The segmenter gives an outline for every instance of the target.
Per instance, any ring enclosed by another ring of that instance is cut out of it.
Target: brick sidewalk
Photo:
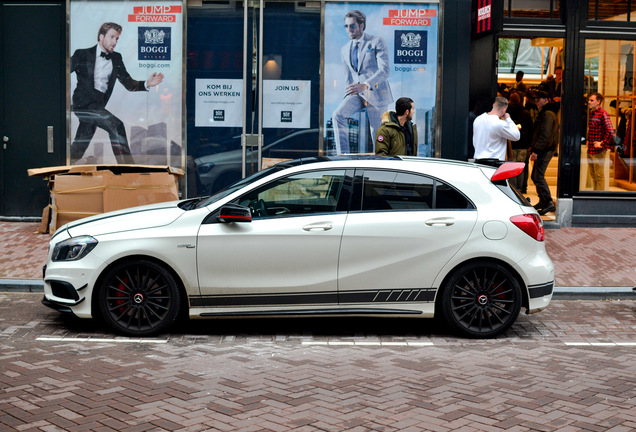
[[[556,287],[632,287],[636,285],[636,228],[563,228],[546,230],[546,248],[555,265]],[[50,235],[37,234],[38,223],[0,222],[0,239],[4,250],[0,260],[0,279],[39,280],[42,276],[42,267],[45,263]]]

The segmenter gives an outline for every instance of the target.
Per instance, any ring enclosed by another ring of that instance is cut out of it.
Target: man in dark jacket
[[[411,122],[415,111],[413,99],[402,97],[397,100],[395,105],[396,109],[395,112],[389,111],[385,112],[382,116],[382,123],[376,132],[375,149],[375,155],[389,156],[400,155],[413,156],[417,155],[417,130],[416,125]]]
[[[71,73],[75,72],[77,76],[77,85],[72,98],[72,109],[80,122],[73,142],[71,146],[71,159],[76,160],[81,158],[89,145],[98,127],[105,130],[109,135],[114,153],[119,163],[133,163],[123,122],[105,108],[110,98],[117,80],[129,91],[146,91],[150,88],[161,83],[164,75],[160,73],[153,73],[147,81],[138,81],[131,78],[124,65],[121,54],[114,51],[123,28],[119,24],[108,22],[101,25],[98,34],[98,44],[90,48],[76,50],[71,58]]]
[[[545,173],[558,145],[559,135],[559,123],[556,114],[546,106],[549,102],[549,98],[547,94],[543,92],[537,92],[535,95],[536,104],[540,111],[534,126],[534,130],[530,160],[534,161],[531,178],[536,188],[539,201],[534,207],[542,215],[556,210],[549,187],[545,178]]]
[[[533,132],[533,122],[532,117],[528,109],[522,105],[521,98],[519,94],[515,92],[510,95],[509,104],[507,111],[512,119],[520,128],[520,139],[516,141],[511,141],[512,153],[510,160],[517,162],[526,162],[527,157],[527,153],[532,144]],[[518,190],[524,192],[524,184],[527,184],[527,178],[523,178],[527,175],[527,171],[525,170],[516,177],[510,179],[510,183]]]

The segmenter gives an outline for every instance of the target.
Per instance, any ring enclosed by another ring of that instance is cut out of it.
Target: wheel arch
[[[162,260],[152,256],[139,254],[138,254],[121,257],[111,263],[103,269],[97,279],[96,279],[91,300],[91,310],[93,315],[102,318],[99,311],[97,290],[101,289],[101,285],[105,276],[108,274],[111,269],[123,262],[135,260],[142,260],[151,261],[158,265],[162,266],[165,270],[169,272],[175,281],[179,290],[179,293],[183,299],[178,313],[177,320],[187,315],[187,310],[189,306],[189,300],[185,285],[182,279],[176,271],[168,264]]]
[[[439,287],[436,293],[435,302],[435,315],[439,315],[440,312],[442,292],[445,288],[449,280],[460,267],[477,262],[488,262],[500,265],[506,268],[516,279],[522,291],[522,306],[527,310],[529,307],[529,294],[528,289],[523,279],[513,266],[503,260],[491,257],[475,257],[464,261],[463,261],[454,266],[451,270],[447,272],[439,286]]]

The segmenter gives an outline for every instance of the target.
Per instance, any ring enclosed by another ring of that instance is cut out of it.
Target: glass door
[[[279,161],[318,154],[319,144],[320,34],[320,3],[313,7],[286,1],[271,1],[258,0],[242,3],[206,2],[200,7],[191,7],[188,11],[187,131],[188,141],[188,197],[214,193],[241,178]]]

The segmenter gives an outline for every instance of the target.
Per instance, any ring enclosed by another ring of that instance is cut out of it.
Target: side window
[[[345,170],[330,170],[304,173],[283,178],[250,192],[239,199],[238,204],[250,207],[254,219],[266,217],[281,217],[299,215],[305,215],[335,212],[343,188],[345,177]]]
[[[452,187],[440,181],[436,181],[436,202],[435,209],[474,209],[473,204],[467,200],[465,196]]]
[[[364,174],[362,192],[362,211],[387,210],[419,210],[442,209],[471,209],[475,207],[462,194],[448,184],[423,175],[397,172],[365,170]]]
[[[362,207],[362,211],[379,210],[423,210],[433,208],[433,202],[434,180],[424,176],[414,174],[366,170],[364,173]]]

